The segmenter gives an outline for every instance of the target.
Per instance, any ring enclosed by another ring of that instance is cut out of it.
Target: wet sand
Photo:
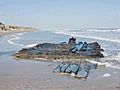
[[[4,31],[0,30],[0,36],[2,36],[15,33],[25,32],[36,31],[32,29],[19,29],[21,30],[16,29],[15,30],[9,31]]]
[[[77,79],[67,76],[60,75],[52,72],[52,71],[57,65],[57,63],[49,62],[38,61],[28,60],[23,60],[17,61],[12,58],[12,55],[18,48],[12,48],[13,46],[12,47],[11,45],[11,49],[9,43],[7,46],[7,42],[5,42],[3,38],[0,39],[3,39],[2,44],[0,42],[0,47],[2,47],[6,49],[2,50],[4,51],[0,51],[0,90],[120,90],[120,71],[119,69],[109,68],[100,68],[95,70],[91,70],[89,77],[85,80],[81,80]],[[106,72],[110,74],[110,76],[105,76]],[[10,48],[6,48],[4,47],[8,47]],[[22,47],[18,47],[20,48]],[[6,41],[6,38],[5,39]]]
[[[52,72],[53,68],[58,64],[50,62],[32,61],[15,61],[10,58],[7,61],[7,57],[5,61],[0,61],[0,90],[119,90],[119,88],[116,88],[120,86],[120,75],[119,70],[110,68],[102,68],[90,71],[90,77],[89,75],[88,79],[84,80],[75,79],[71,77],[60,75]],[[102,77],[105,73],[108,73],[112,76],[108,77]],[[12,61],[9,61],[10,60]]]

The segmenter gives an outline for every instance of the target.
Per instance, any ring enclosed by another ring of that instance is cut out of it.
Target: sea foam
[[[32,44],[24,45],[24,48],[28,48],[33,47],[37,45],[37,43]]]
[[[25,45],[17,43],[14,41],[17,40],[21,38],[20,36],[24,35],[26,32],[22,32],[24,33],[20,33],[13,35],[11,35],[12,38],[6,41],[9,43],[9,44],[18,46],[23,47]]]
[[[104,73],[106,74],[102,75],[102,77],[108,77],[112,76],[108,73]]]

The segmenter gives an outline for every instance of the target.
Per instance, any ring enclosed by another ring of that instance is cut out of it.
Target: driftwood
[[[64,62],[60,63],[53,71],[55,73],[66,73],[71,75],[75,77],[76,78],[87,78],[91,69],[96,69],[97,68],[97,64],[94,64],[86,62],[82,63],[83,62],[78,63]]]

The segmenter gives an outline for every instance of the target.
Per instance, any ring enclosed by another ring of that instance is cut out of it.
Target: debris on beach
[[[102,47],[96,42],[91,43],[83,42],[78,42],[77,44],[76,39],[77,38],[71,37],[73,38],[69,38],[68,42],[63,42],[58,44],[54,43],[46,43],[38,44],[35,46],[28,48],[24,48],[21,50],[17,52],[19,53],[15,53],[15,57],[18,58],[33,59],[37,58],[38,60],[39,58],[42,59],[40,58],[47,60],[45,59],[50,60],[67,60],[65,59],[71,60],[75,60],[79,59],[78,60],[82,58],[99,58],[103,57],[103,54],[101,52],[104,50],[100,48]]]
[[[85,61],[83,62],[78,62],[80,63],[74,62],[75,63],[71,62],[63,62],[58,65],[53,71],[55,73],[61,73],[68,74],[74,77],[74,78],[78,78],[79,79],[83,78],[87,79],[87,78],[89,75],[90,70],[93,69],[97,69],[97,66],[99,65],[91,63]]]

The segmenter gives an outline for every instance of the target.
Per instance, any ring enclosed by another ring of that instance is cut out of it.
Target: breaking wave
[[[113,42],[120,43],[120,40],[118,39],[114,39],[106,38],[101,35],[101,37],[93,36],[88,33],[89,34],[84,35],[84,33],[73,32],[65,31],[55,31],[56,34],[63,34],[77,37],[86,38],[95,39],[100,40]]]
[[[21,36],[25,34],[27,32],[22,32],[24,33],[20,33],[13,35],[11,35],[12,38],[6,41],[9,43],[9,44],[19,46],[25,48],[27,48],[32,47],[37,45],[39,43],[27,44],[28,45],[24,44],[16,43],[15,40],[17,40],[21,38]]]
[[[29,48],[37,45],[39,43],[34,43],[36,44],[29,44],[24,46],[24,48]]]
[[[24,35],[26,32],[22,32],[24,33],[19,33],[15,35],[11,35],[12,38],[6,41],[9,43],[9,44],[18,46],[23,47],[25,45],[17,43],[14,41],[20,39],[20,36]]]

